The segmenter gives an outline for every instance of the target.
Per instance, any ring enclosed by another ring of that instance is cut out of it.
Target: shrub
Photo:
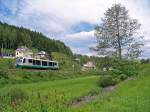
[[[90,90],[88,94],[92,96],[99,94],[100,92],[101,91],[99,87],[95,88],[94,87],[91,91]]]
[[[117,82],[112,76],[108,75],[106,76],[101,76],[100,78],[99,85],[102,87],[106,87],[115,85]]]
[[[119,79],[121,80],[124,80],[128,78],[127,75],[123,74],[119,75]]]
[[[111,76],[112,75],[112,71],[100,71],[100,75],[106,76],[110,75]]]
[[[113,64],[112,65],[112,69],[113,67],[112,71],[113,75],[119,75],[123,74],[129,76],[138,75],[139,69],[139,63],[135,61],[129,60],[114,60]]]

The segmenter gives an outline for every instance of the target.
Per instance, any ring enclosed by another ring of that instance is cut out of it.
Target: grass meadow
[[[6,71],[2,71],[9,77],[5,77],[1,73],[0,82],[0,112],[144,112],[150,112],[150,107],[149,109],[150,101],[150,64],[141,66],[140,74],[122,82],[116,85],[112,90],[108,91],[104,91],[98,84],[99,78],[100,80],[100,75],[96,75],[97,73],[90,72],[68,71],[40,71],[24,70]],[[81,98],[84,96],[89,96],[93,94],[97,97],[77,106],[73,106],[72,103],[74,101],[80,102]],[[12,66],[6,70],[9,70]],[[11,73],[15,73],[12,76]]]
[[[3,88],[0,90],[1,96],[2,97],[6,97],[10,96],[10,99],[13,99],[11,98],[16,96],[15,95],[9,94],[8,95],[9,91],[13,91],[20,90],[18,91],[23,90],[23,93],[24,93],[29,97],[21,102],[20,99],[23,99],[21,95],[19,98],[14,98],[14,99],[9,101],[6,105],[1,104],[5,108],[1,108],[3,112],[22,112],[20,111],[27,112],[64,112],[68,110],[70,101],[75,98],[86,95],[92,91],[93,89],[97,89],[99,88],[97,85],[98,76],[87,76],[89,77],[76,78],[61,80],[50,81],[44,82],[35,83],[25,84],[8,85]],[[1,100],[0,103],[5,103],[6,101],[4,100],[9,100],[9,98],[7,99],[8,98]],[[16,93],[19,95],[23,94],[22,93],[20,94]]]
[[[72,109],[73,112],[150,112],[150,107],[149,109],[150,101],[150,65],[145,65],[141,67],[145,68],[141,71],[139,76],[135,77],[131,80],[127,80],[117,85],[114,90],[105,94],[100,94],[97,98],[96,100],[92,101],[85,105],[83,105],[77,108]]]

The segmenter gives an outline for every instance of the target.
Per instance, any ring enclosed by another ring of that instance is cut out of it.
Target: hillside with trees
[[[5,23],[0,22],[0,48],[9,49],[15,50],[18,46],[26,46],[30,48],[34,48],[39,50],[43,50],[49,53],[54,52],[58,52],[66,54],[72,56],[72,52],[68,46],[67,46],[62,42],[58,40],[51,39],[47,37],[41,33],[34,31],[32,31],[28,29],[22,27],[18,27],[11,25],[9,25]]]

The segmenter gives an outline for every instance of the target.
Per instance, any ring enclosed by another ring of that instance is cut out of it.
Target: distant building
[[[3,49],[4,50],[1,49],[0,59],[1,58],[15,58],[15,52],[13,50]]]
[[[20,46],[22,47],[17,48],[15,52],[15,56],[16,58],[21,57],[33,57],[33,53],[32,50],[31,50],[25,46]]]
[[[96,67],[93,63],[93,62],[90,61],[88,62],[87,63],[83,65],[82,69],[83,71],[96,69]]]
[[[32,50],[31,50],[25,46],[20,46],[22,47],[17,48],[15,52],[15,56],[16,58],[21,57],[35,58],[38,59],[51,59],[50,55],[46,52],[45,51],[41,51],[37,53],[33,53]]]
[[[38,52],[36,55],[35,53],[35,58],[40,59],[49,59],[50,57],[48,53],[44,51],[42,51]]]

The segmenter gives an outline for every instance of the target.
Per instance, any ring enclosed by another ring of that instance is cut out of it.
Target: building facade
[[[82,69],[83,71],[92,70],[96,69],[96,67],[93,63],[93,62],[90,61],[88,62],[87,63],[83,65]]]
[[[20,46],[22,47],[17,48],[15,52],[15,56],[16,58],[21,57],[33,57],[33,53],[32,50],[31,50],[25,46]]]

